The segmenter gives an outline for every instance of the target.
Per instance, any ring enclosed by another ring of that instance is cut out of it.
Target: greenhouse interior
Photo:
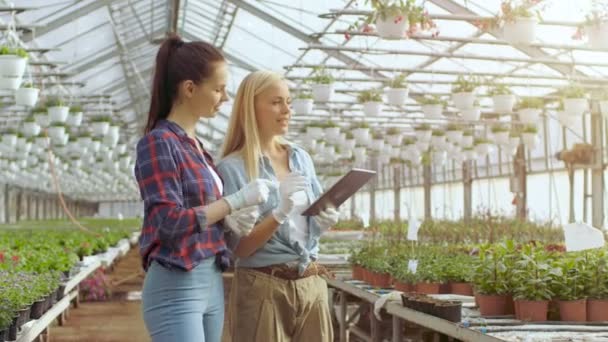
[[[0,341],[215,342],[608,341],[608,275],[606,166],[608,139],[608,0],[0,0]]]

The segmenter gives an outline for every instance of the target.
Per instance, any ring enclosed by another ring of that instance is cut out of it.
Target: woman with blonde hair
[[[224,195],[229,195],[241,189],[251,180],[259,178],[273,181],[277,186],[271,188],[268,201],[258,206],[255,215],[232,215],[226,224],[235,229],[226,238],[237,259],[235,273],[231,290],[228,329],[233,341],[303,341],[333,341],[333,332],[329,310],[327,284],[323,278],[328,272],[315,261],[318,254],[320,235],[338,221],[338,212],[330,207],[314,218],[300,215],[322,192],[311,157],[305,150],[285,139],[291,115],[289,90],[286,81],[278,74],[266,71],[257,71],[248,75],[240,85],[235,98],[221,161],[218,165],[218,171],[225,181]]]

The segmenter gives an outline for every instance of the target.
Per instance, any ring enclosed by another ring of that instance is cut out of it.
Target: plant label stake
[[[573,251],[578,251],[603,247],[605,244],[604,236],[602,231],[584,223],[572,223],[564,226],[564,232],[566,249],[568,252]]]
[[[410,214],[409,220],[408,221],[408,225],[407,240],[414,241],[418,241],[418,236],[417,236],[419,228],[420,228],[420,223],[414,215]]]
[[[414,259],[410,260],[408,260],[408,271],[413,274],[416,274],[418,262],[418,260]]]

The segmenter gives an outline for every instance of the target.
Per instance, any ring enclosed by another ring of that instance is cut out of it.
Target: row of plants
[[[0,338],[7,334],[7,340],[14,340],[19,327],[31,319],[37,319],[57,300],[63,296],[62,283],[69,278],[80,260],[86,256],[102,253],[122,239],[127,238],[140,226],[139,220],[102,220],[90,219],[81,221],[88,231],[79,230],[71,224],[61,220],[37,221],[27,221],[9,225],[0,225]]]

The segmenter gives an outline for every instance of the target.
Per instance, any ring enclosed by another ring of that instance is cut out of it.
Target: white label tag
[[[418,260],[409,260],[408,263],[408,271],[413,274],[416,274],[418,262]]]
[[[407,240],[414,241],[418,241],[418,232],[420,225],[419,221],[417,220],[415,216],[411,215],[410,216],[408,221],[408,225]]]

